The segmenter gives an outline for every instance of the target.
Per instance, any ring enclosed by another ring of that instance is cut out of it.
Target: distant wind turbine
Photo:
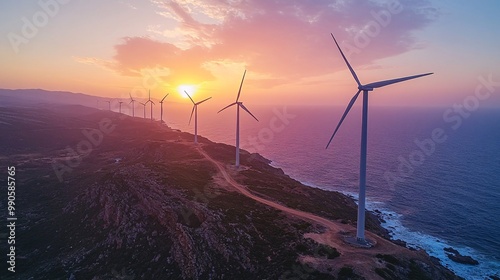
[[[164,99],[170,94],[166,94],[163,98],[159,103],[161,104],[161,119],[160,123],[163,123],[163,103]]]
[[[121,106],[122,108],[122,103],[125,103],[123,101],[119,101],[119,111],[120,115],[122,113]]]
[[[240,161],[239,142],[240,114],[240,107],[253,117],[254,119],[258,121],[258,119],[242,104],[244,103],[239,101],[239,100],[243,83],[245,78],[246,72],[246,70],[245,70],[239,89],[237,96],[236,101],[227,106],[217,112],[219,113],[228,108],[232,106],[237,105],[237,109],[236,128],[236,161],[235,166],[239,168]]]
[[[197,138],[197,109],[200,104],[212,98],[212,97],[207,98],[199,102],[195,103],[194,101],[187,92],[188,91],[184,91],[185,93],[189,98],[193,104],[193,107],[189,122],[189,125],[191,121],[194,113],[195,117],[195,132],[194,141],[196,145],[198,143]]]
[[[110,106],[111,101],[104,101],[108,103],[108,110],[111,111],[111,104]]]
[[[367,130],[368,108],[368,92],[378,88],[397,83],[425,76],[433,74],[434,73],[428,73],[400,78],[376,82],[364,85],[362,85],[355,72],[348,61],[336,40],[333,34],[331,34],[345,62],[358,86],[358,91],[350,101],[337,126],[326,147],[328,148],[339,128],[355,102],[361,91],[363,91],[362,127],[361,144],[360,169],[359,190],[358,212],[357,223],[357,230],[356,239],[357,243],[366,246],[371,246],[370,242],[365,239],[365,221],[366,179],[367,151]]]
[[[146,116],[146,104],[141,102],[139,102],[142,106],[143,104],[143,107],[144,111],[143,110],[144,114],[143,117],[145,120]]]
[[[135,101],[137,100],[134,100],[130,92],[129,94],[131,101],[128,103],[131,104],[132,102],[132,116],[135,117]]]
[[[153,120],[153,105],[155,105],[155,104],[151,99],[150,94],[150,90],[149,93],[149,97],[147,101],[146,100],[145,104],[150,103],[152,104],[150,106],[151,120]]]

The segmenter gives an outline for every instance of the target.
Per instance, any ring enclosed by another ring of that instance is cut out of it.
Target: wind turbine
[[[236,162],[234,166],[239,167],[240,162],[239,141],[239,131],[240,123],[239,125],[240,113],[240,107],[253,117],[254,119],[258,121],[258,119],[242,104],[244,103],[239,101],[239,100],[243,83],[245,78],[246,72],[246,70],[245,70],[239,89],[236,100],[235,102],[229,105],[218,111],[218,113],[232,106],[237,105],[237,109],[236,128]]]
[[[184,91],[185,93],[189,98],[193,104],[193,107],[189,122],[189,125],[192,119],[193,113],[195,114],[195,132],[194,141],[196,145],[198,143],[197,138],[197,107],[202,103],[212,98],[212,97],[207,98],[199,102],[195,103],[188,93],[186,92],[188,91]]]
[[[361,91],[363,92],[362,124],[360,167],[359,192],[356,241],[363,246],[371,246],[370,242],[365,239],[365,216],[366,184],[367,147],[367,131],[368,109],[368,92],[373,91],[374,89],[401,82],[429,75],[434,73],[428,73],[394,79],[381,81],[362,85],[355,72],[351,66],[332,33],[331,34],[345,62],[358,86],[358,91],[350,101],[337,126],[326,147],[327,149],[345,118],[354,104]]]
[[[166,94],[163,98],[159,103],[161,104],[161,119],[160,123],[163,123],[163,103],[164,99],[170,94]]]
[[[125,103],[123,101],[119,101],[119,112],[121,115],[122,110],[121,112],[122,103]]]
[[[142,106],[143,104],[144,113],[143,117],[145,120],[146,116],[146,104],[141,102],[139,102]]]
[[[111,104],[110,106],[111,101],[104,101],[108,103],[108,110],[111,111]]]
[[[129,104],[132,103],[132,116],[135,117],[135,101],[137,100],[134,100],[130,92],[129,94],[131,101],[130,100]]]
[[[150,103],[152,104],[150,106],[151,120],[153,120],[153,106],[155,103],[151,100],[150,95],[150,90],[149,92],[149,97],[147,101],[146,100],[145,104]]]

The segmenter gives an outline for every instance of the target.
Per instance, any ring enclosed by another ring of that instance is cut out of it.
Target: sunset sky
[[[175,1],[145,0],[48,0],[32,1],[4,0],[0,3],[0,88],[37,88],[78,92],[114,98],[126,98],[130,92],[136,96],[142,96],[150,89],[154,98],[161,98],[166,92],[175,93],[175,97],[182,101],[178,86],[194,86],[193,94],[198,99],[213,96],[214,104],[226,104],[235,97],[244,69],[248,70],[243,92],[247,104],[346,104],[356,90],[356,85],[342,60],[329,33],[334,34],[363,83],[428,72],[434,75],[378,90],[370,103],[380,105],[427,106],[445,106],[461,102],[477,88],[480,76],[500,82],[500,2],[495,0],[472,1],[466,0],[336,0],[179,0]],[[500,85],[490,103],[500,104]]]

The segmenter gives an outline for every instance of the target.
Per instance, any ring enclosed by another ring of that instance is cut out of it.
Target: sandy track
[[[224,166],[219,162],[210,157],[201,147],[198,147],[198,151],[208,160],[212,162],[219,170],[223,176],[226,181],[238,191],[244,195],[254,200],[297,217],[320,224],[326,227],[331,231],[338,232],[342,230],[346,230],[345,228],[341,228],[338,224],[326,219],[307,212],[305,212],[287,207],[272,201],[267,200],[261,197],[255,195],[250,192],[247,188],[240,184],[235,181],[228,173]]]
[[[236,182],[230,175],[223,164],[213,159],[199,145],[195,147],[204,157],[215,165],[228,183],[238,191],[244,195],[254,200],[304,220],[311,221],[321,225],[327,228],[326,232],[318,234],[314,233],[305,234],[305,237],[313,239],[319,243],[326,244],[337,249],[341,256],[330,261],[329,264],[338,267],[345,265],[355,266],[358,272],[368,279],[382,279],[377,275],[373,275],[373,267],[378,266],[376,254],[403,254],[412,256],[418,258],[417,253],[401,247],[370,232],[366,232],[367,237],[377,242],[376,246],[370,249],[356,248],[344,242],[340,232],[354,232],[355,228],[349,225],[341,224],[310,213],[290,208],[280,204],[252,194],[246,187]]]

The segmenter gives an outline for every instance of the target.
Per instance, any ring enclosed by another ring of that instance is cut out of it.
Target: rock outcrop
[[[444,251],[448,252],[447,255],[452,261],[463,264],[474,265],[479,265],[479,262],[471,257],[472,256],[465,256],[455,249],[451,247],[446,247],[448,248],[444,248]]]

